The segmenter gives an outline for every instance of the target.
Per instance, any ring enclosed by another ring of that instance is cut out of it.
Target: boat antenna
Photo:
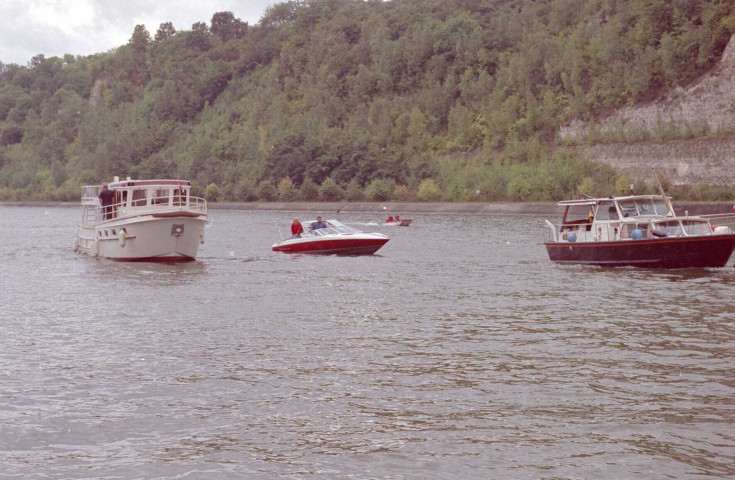
[[[667,216],[675,216],[675,213],[671,204],[668,198],[665,193],[657,173],[655,176],[660,193],[665,204],[668,210]]]
[[[281,238],[282,241],[284,238],[282,234],[278,225],[278,223],[276,223],[276,227],[279,234]]]

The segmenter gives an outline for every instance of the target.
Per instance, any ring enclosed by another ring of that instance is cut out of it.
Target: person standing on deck
[[[106,183],[103,188],[98,197],[103,208],[103,215],[105,220],[112,218],[112,210],[111,205],[113,204],[114,196],[114,191],[109,189]]]

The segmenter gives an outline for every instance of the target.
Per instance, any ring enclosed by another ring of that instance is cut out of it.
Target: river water
[[[0,478],[503,479],[578,478],[632,479],[702,479],[735,477],[735,269],[656,271],[554,265],[543,249],[543,217],[416,214],[411,228],[379,227],[377,214],[318,214],[391,235],[391,241],[372,257],[295,256],[270,251],[293,215],[289,213],[215,210],[198,261],[182,265],[124,264],[73,254],[71,247],[80,213],[75,207],[0,207]]]

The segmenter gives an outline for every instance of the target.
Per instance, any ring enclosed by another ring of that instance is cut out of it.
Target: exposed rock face
[[[101,100],[102,94],[102,88],[104,84],[104,80],[100,78],[95,80],[90,93],[89,103],[94,107],[98,106]]]
[[[735,183],[735,135],[708,139],[678,140],[658,143],[650,142],[606,144],[570,147],[570,151],[582,158],[609,164],[637,178],[650,179],[656,172],[677,183],[705,183],[732,187]],[[613,129],[628,128],[644,129],[652,133],[663,123],[675,123],[679,125],[707,125],[710,132],[720,131],[735,132],[735,37],[733,35],[719,63],[698,81],[685,88],[677,88],[659,100],[650,104],[624,108],[598,123],[598,131],[603,132]],[[571,125],[560,129],[561,139],[578,139],[588,131],[587,123],[575,121]]]
[[[656,174],[677,184],[707,184],[716,186],[735,187],[735,135],[724,138],[683,140],[661,143],[644,142],[631,144],[601,144],[589,146],[569,147],[577,156],[601,163],[606,163],[636,179],[652,182]]]

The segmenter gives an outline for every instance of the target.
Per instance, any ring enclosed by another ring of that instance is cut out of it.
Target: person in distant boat
[[[396,215],[395,217],[395,221],[400,221],[400,219],[399,215]]]
[[[303,227],[298,218],[294,216],[291,226],[291,232],[293,236],[295,236],[300,237],[303,232]]]
[[[386,223],[389,223],[395,221],[392,215],[387,218]]]
[[[326,223],[322,221],[322,217],[321,216],[317,216],[317,220],[310,225],[310,230],[314,230],[327,228],[327,227]]]
[[[113,203],[114,195],[114,191],[109,189],[106,183],[103,188],[98,197],[103,208],[104,218],[106,220],[112,218],[112,210],[111,206]]]
[[[594,220],[594,213],[592,209],[591,208],[588,214],[588,224],[586,227],[586,231],[591,231],[592,224]]]

